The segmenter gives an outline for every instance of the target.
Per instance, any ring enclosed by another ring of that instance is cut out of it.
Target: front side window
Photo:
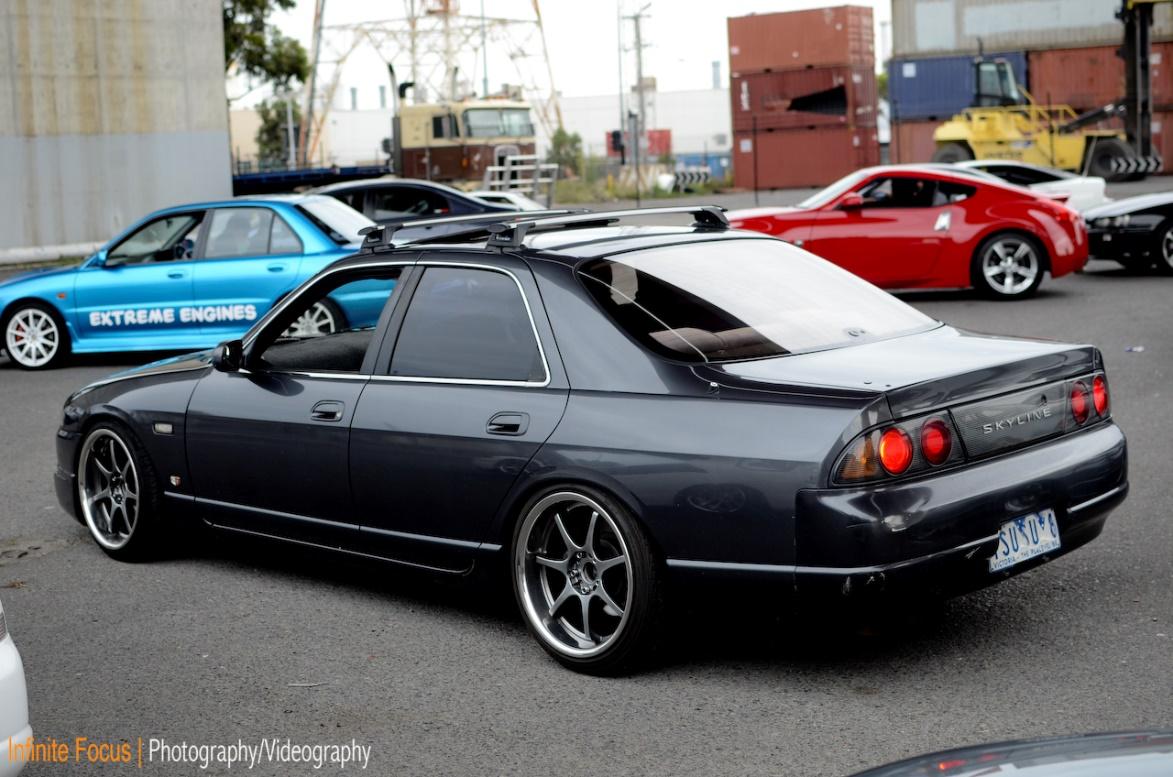
[[[372,342],[375,328],[396,287],[402,268],[395,267],[339,274],[331,279],[315,285],[291,301],[261,332],[254,348],[256,369],[285,372],[359,373]]]
[[[172,215],[152,221],[136,231],[108,252],[106,264],[136,264],[148,262],[184,260],[193,258],[203,218],[203,212]]]
[[[391,363],[390,375],[404,377],[523,382],[543,382],[546,378],[545,366],[527,307],[520,288],[511,276],[497,271],[459,267],[427,267],[413,296],[400,330]]]
[[[826,261],[773,240],[748,239],[705,242],[625,253],[619,260],[601,259],[589,263],[579,272],[589,293],[620,328],[650,349],[670,358],[693,362],[734,361],[846,346],[931,328],[936,322],[886,293]]]
[[[273,212],[267,208],[253,208],[221,208],[213,211],[204,256],[210,259],[255,256],[262,256],[268,253],[269,241],[273,217]]]
[[[936,190],[936,182],[930,179],[903,177],[890,177],[878,179],[862,189],[860,193],[864,200],[865,207],[898,208],[928,208],[940,203],[935,202]]]

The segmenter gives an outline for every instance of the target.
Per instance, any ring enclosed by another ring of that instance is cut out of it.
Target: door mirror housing
[[[243,365],[243,348],[241,340],[232,340],[219,343],[212,352],[211,361],[213,367],[218,371],[227,373],[239,371]]]
[[[864,207],[864,198],[857,192],[849,192],[843,196],[838,206],[839,210],[857,210]]]

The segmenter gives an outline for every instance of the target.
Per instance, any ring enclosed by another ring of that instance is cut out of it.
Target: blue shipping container
[[[973,54],[917,59],[894,59],[890,61],[888,90],[893,118],[899,121],[920,120],[945,120],[971,105],[975,87]],[[1027,86],[1027,59],[1025,51],[986,54],[987,59],[1005,59],[1011,66],[1020,85]]]
[[[727,152],[711,152],[707,154],[701,153],[679,153],[673,154],[677,169],[693,169],[705,166],[709,167],[713,180],[721,181],[731,174],[731,154]]]

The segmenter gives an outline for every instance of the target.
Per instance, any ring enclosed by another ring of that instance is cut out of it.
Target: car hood
[[[66,266],[36,269],[19,273],[4,279],[0,280],[0,293],[11,287],[33,279],[42,279],[68,275],[74,273],[82,265],[74,264]]]
[[[1088,220],[1103,217],[1109,217],[1140,212],[1151,208],[1165,206],[1173,204],[1173,192],[1143,195],[1119,200],[1087,210],[1083,215]]]
[[[826,388],[833,392],[884,393],[895,416],[902,416],[980,396],[988,396],[1092,370],[1097,362],[1096,350],[1090,346],[1078,346],[1050,341],[998,337],[962,331],[948,326],[939,326],[928,331],[827,350],[741,362],[707,365],[705,377],[738,385],[777,390]]]

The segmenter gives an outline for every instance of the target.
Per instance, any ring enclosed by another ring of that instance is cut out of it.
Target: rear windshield
[[[706,242],[644,250],[590,262],[579,271],[588,291],[623,330],[652,350],[671,358],[695,362],[736,361],[844,346],[932,328],[937,322],[875,287],[824,260],[776,240],[748,239]]]
[[[374,225],[373,221],[357,211],[332,197],[324,196],[318,196],[304,199],[297,205],[298,209],[335,242],[340,245],[362,242],[362,236],[358,233],[363,228]]]

